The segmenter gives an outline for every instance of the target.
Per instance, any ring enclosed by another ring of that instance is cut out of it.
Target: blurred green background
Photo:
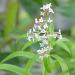
[[[22,50],[21,49],[27,41],[24,37],[24,36],[28,29],[33,27],[34,23],[34,19],[37,17],[39,17],[40,9],[40,8],[43,4],[50,3],[51,1],[53,9],[55,13],[54,15],[53,22],[54,20],[55,30],[60,29],[62,30],[62,34],[65,35],[63,36],[68,38],[72,41],[75,42],[75,0],[0,0],[0,60],[1,60],[10,53],[18,50]],[[19,63],[18,64],[19,66],[21,62],[24,63],[22,60],[23,59],[14,59],[10,61],[10,63],[15,64]],[[1,70],[0,75],[7,75],[5,74],[9,75],[6,73],[5,73],[2,71]],[[30,50],[34,49],[31,47],[29,47],[25,50]],[[37,48],[36,44],[35,47],[36,48]],[[39,75],[38,73],[37,75]],[[10,75],[10,72],[9,74]]]

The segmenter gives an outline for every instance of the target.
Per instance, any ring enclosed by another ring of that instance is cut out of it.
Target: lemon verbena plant
[[[43,63],[46,71],[48,72],[52,72],[52,71],[54,67],[54,64],[53,66],[54,62],[52,62],[52,58],[56,59],[59,63],[61,62],[62,64],[63,60],[57,55],[51,55],[52,50],[54,50],[54,46],[57,41],[63,41],[64,39],[62,36],[60,28],[57,32],[54,32],[54,27],[52,23],[53,23],[52,14],[53,16],[54,12],[51,7],[52,7],[51,4],[52,3],[44,5],[42,5],[44,6],[40,8],[41,12],[40,10],[40,18],[35,18],[35,20],[34,25],[32,29],[29,29],[28,33],[27,31],[28,40],[30,41],[34,41],[32,42],[38,41],[40,46],[40,48],[41,49],[37,50],[38,57],[39,55],[39,61],[40,59]],[[67,65],[63,63],[63,64],[60,65],[63,66],[62,69],[64,73],[64,75],[69,75],[68,69]],[[63,68],[64,66],[64,70]]]
[[[39,9],[41,9],[40,16],[42,16],[38,19],[37,18],[35,19],[34,27],[32,29],[29,29],[29,31],[27,32],[28,39],[29,41],[33,41],[34,42],[36,40],[39,41],[39,44],[40,44],[40,50],[37,50],[37,52],[39,54],[39,57],[42,59],[43,59],[44,57],[48,57],[50,52],[53,49],[53,46],[52,45],[51,42],[49,42],[49,38],[53,38],[57,40],[62,40],[63,38],[62,39],[61,30],[59,29],[59,31],[58,32],[53,32],[54,29],[52,29],[52,27],[54,28],[51,24],[53,21],[50,15],[51,13],[54,14],[54,11],[52,10],[52,8],[51,8],[51,3],[50,4],[45,5]],[[48,28],[51,27],[51,29]],[[52,31],[50,31],[52,29]]]
[[[60,29],[57,31],[54,30],[53,19],[52,19],[54,12],[52,9],[52,6],[50,2],[50,4],[42,5],[44,6],[40,8],[41,12],[40,10],[40,18],[35,18],[34,24],[33,28],[30,29],[26,32],[28,33],[24,35],[25,38],[28,39],[27,43],[25,43],[25,44],[22,49],[22,50],[11,53],[3,59],[0,63],[0,70],[5,70],[13,72],[19,75],[33,75],[30,70],[31,70],[32,66],[34,62],[40,62],[43,67],[42,70],[42,72],[43,70],[42,75],[48,75],[50,72],[50,74],[59,70],[61,70],[56,74],[55,72],[55,75],[70,75],[70,70],[69,72],[70,68],[69,65],[70,65],[72,61],[75,61],[70,59],[74,58],[73,55],[74,46],[71,45],[73,45],[72,42],[71,42],[67,39],[62,37],[61,29]],[[25,66],[21,67],[20,67],[16,65],[6,63],[7,61],[16,57],[20,57],[19,56],[29,59],[26,65],[25,63]],[[34,43],[39,43],[39,48],[35,53],[32,49],[31,53],[30,51],[23,51],[25,50],[30,46],[33,44],[36,44]],[[19,37],[22,38],[23,36]]]

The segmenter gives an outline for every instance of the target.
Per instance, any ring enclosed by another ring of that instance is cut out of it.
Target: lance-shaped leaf
[[[53,62],[51,61],[53,61],[51,57],[47,57],[43,59],[44,63],[45,69],[47,72],[52,72],[53,66]]]
[[[28,41],[27,44],[26,42],[22,49],[23,50],[24,50],[28,47],[34,44],[35,43],[37,43],[37,41],[33,42],[32,41]]]
[[[34,57],[28,61],[28,62],[25,67],[25,75],[32,75],[30,72],[31,69],[35,61],[37,61],[38,57],[38,55],[34,55],[36,56]]]
[[[57,55],[50,55],[60,64],[62,71],[63,75],[69,75],[69,71],[68,66],[64,61],[62,58]]]
[[[67,45],[67,44],[60,40],[58,40],[58,42],[57,40],[55,44],[63,49],[70,55],[71,55],[71,52],[68,46]]]
[[[11,33],[15,28],[16,20],[17,14],[18,4],[18,0],[9,0],[8,2],[6,14],[6,18],[4,30],[4,36],[7,38],[9,38],[9,36]]]
[[[0,64],[0,70],[4,70],[9,71],[15,73],[19,75],[23,75],[24,74],[24,70],[21,68],[17,66],[9,64]]]
[[[16,57],[23,56],[21,57],[29,58],[29,59],[33,57],[34,56],[35,58],[35,54],[31,52],[20,51],[16,51],[16,52],[9,54],[6,58],[2,60],[2,63],[7,61]]]
[[[72,45],[71,50],[72,56],[75,60],[75,45]]]

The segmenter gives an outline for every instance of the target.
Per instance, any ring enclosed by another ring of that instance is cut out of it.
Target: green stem
[[[48,72],[46,70],[44,66],[44,63],[43,66],[43,75],[48,75]]]

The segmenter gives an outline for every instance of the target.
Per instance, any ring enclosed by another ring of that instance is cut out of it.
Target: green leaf
[[[23,35],[18,35],[17,34],[16,39],[18,39],[18,40],[27,38],[27,34],[21,34]]]
[[[70,63],[75,62],[75,59],[74,58],[70,60]]]
[[[49,56],[48,58],[44,58],[43,60],[44,62],[45,70],[50,73],[52,72],[53,67],[53,63],[51,58]]]
[[[36,55],[31,59],[29,60],[25,67],[25,75],[31,75],[30,72],[31,67],[32,67],[34,62],[38,59],[38,56]]]
[[[37,41],[33,42],[32,41],[28,41],[27,44],[26,42],[22,49],[23,50],[24,50],[28,47],[35,43],[37,43]]]
[[[48,73],[43,64],[43,68],[42,72],[43,74],[41,75],[48,75]]]
[[[64,49],[70,56],[71,54],[71,52],[68,46],[67,45],[67,44],[60,40],[58,40],[58,42],[57,40],[55,44],[60,47]]]
[[[0,70],[4,70],[8,71],[13,72],[19,75],[23,75],[24,74],[24,70],[21,68],[14,65],[8,64],[0,64]]]
[[[16,20],[17,14],[18,4],[18,0],[9,0],[8,3],[6,14],[6,20],[4,30],[4,36],[9,39],[9,36],[11,33],[15,28]]]
[[[62,58],[57,55],[50,55],[54,58],[55,58],[56,61],[60,64],[63,74],[64,75],[69,75],[69,70],[67,65]]]
[[[30,58],[29,59],[33,57],[34,55],[35,57],[35,54],[31,52],[20,51],[16,51],[16,52],[9,54],[6,58],[1,61],[2,63],[12,59],[16,57],[21,56],[26,58]]]
[[[75,46],[74,44],[71,48],[72,57],[75,58]]]

